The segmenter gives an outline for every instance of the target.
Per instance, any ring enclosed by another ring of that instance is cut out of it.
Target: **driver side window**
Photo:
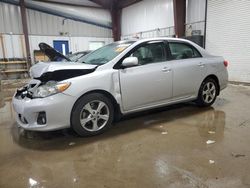
[[[152,43],[146,44],[140,47],[133,52],[132,52],[130,56],[139,58],[138,59],[138,63],[141,65],[145,65],[146,64],[159,62],[166,61],[165,52],[165,50],[164,43],[160,42],[156,43]]]

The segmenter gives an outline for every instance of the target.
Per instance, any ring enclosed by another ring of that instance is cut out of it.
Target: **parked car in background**
[[[92,51],[90,50],[85,50],[87,51],[82,51],[71,54],[68,54],[66,57],[72,61],[75,62],[82,57],[90,53]]]
[[[45,131],[72,127],[79,135],[84,136],[95,135],[103,132],[111,126],[115,117],[140,111],[183,102],[190,101],[194,101],[200,106],[209,106],[213,104],[222,89],[226,88],[228,82],[227,61],[220,57],[210,55],[205,50],[194,43],[187,40],[174,38],[151,38],[153,39],[133,40],[115,42],[98,49],[87,55],[82,57],[76,63],[62,62],[41,62],[31,67],[30,74],[33,79],[25,87],[18,90],[13,98],[13,105],[17,115],[16,118],[18,124],[25,129],[30,130]]]

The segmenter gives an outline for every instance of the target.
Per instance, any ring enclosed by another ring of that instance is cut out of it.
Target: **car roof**
[[[151,41],[160,40],[175,41],[189,42],[191,41],[181,38],[165,37],[154,37],[152,38],[148,38],[138,39],[134,38],[136,39],[130,39],[119,41],[122,42],[130,42],[128,41],[135,42],[144,42]]]
[[[212,56],[208,53],[201,47],[195,43],[189,40],[181,38],[165,37],[153,37],[155,38],[151,38],[137,39],[131,39],[120,41],[118,42],[124,42],[129,41],[134,42],[134,45],[137,45],[144,42],[156,41],[159,40],[157,41],[164,40],[169,41],[173,41],[177,42],[175,41],[185,42],[190,44],[196,48],[202,55],[203,57]]]

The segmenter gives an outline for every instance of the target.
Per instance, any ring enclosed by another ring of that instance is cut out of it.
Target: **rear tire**
[[[81,136],[92,136],[103,133],[107,129],[112,126],[113,119],[114,115],[114,109],[112,104],[109,98],[108,98],[102,94],[98,93],[92,93],[84,96],[77,101],[73,108],[71,115],[71,126],[75,132]]]
[[[196,101],[197,105],[203,107],[211,106],[215,101],[217,96],[218,90],[218,86],[217,82],[213,79],[212,78],[208,78],[203,81],[200,87],[198,97]]]

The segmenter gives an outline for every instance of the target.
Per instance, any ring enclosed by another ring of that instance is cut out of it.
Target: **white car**
[[[78,62],[42,62],[38,63],[31,68],[30,73],[33,79],[23,88],[18,90],[13,98],[13,106],[17,114],[16,119],[18,124],[26,130],[43,131],[60,129],[72,127],[79,135],[84,136],[95,135],[101,133],[111,126],[114,119],[118,119],[122,115],[182,102],[190,101],[194,101],[200,106],[208,106],[213,104],[222,89],[226,88],[228,82],[227,61],[220,57],[210,55],[205,50],[194,43],[187,40],[174,38],[154,38],[150,39],[121,41],[107,45],[79,59]]]

